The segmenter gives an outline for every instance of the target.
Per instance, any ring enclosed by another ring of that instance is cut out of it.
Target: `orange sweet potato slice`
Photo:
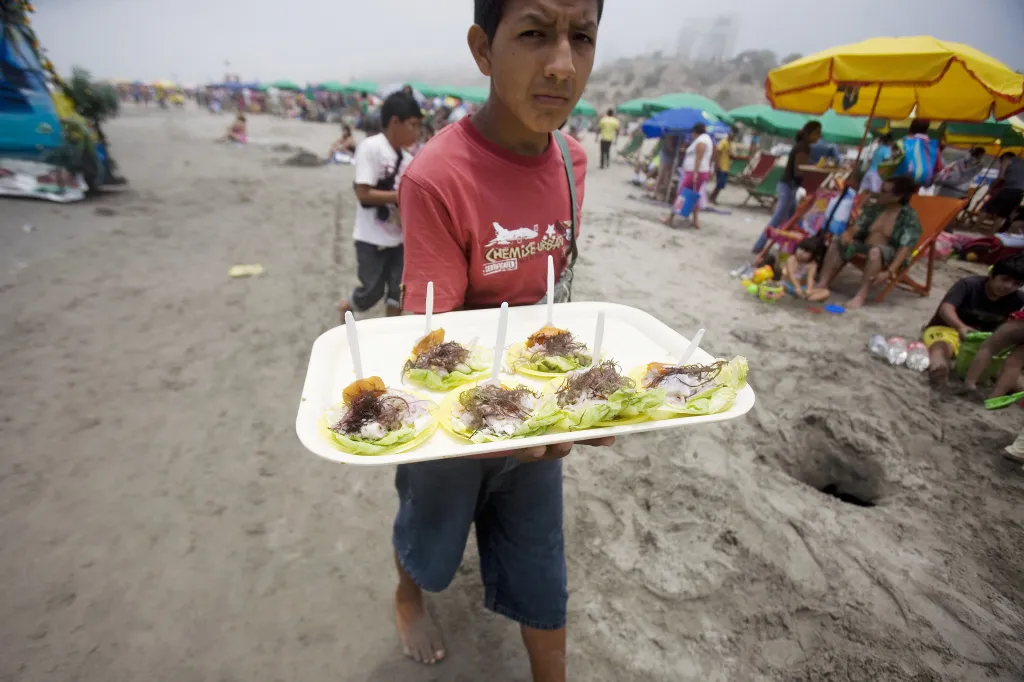
[[[343,399],[346,405],[352,404],[356,397],[363,393],[368,391],[372,392],[376,395],[382,395],[387,391],[382,378],[375,376],[362,379],[354,382],[344,389],[343,394]]]
[[[418,356],[430,349],[444,342],[445,333],[443,328],[439,328],[424,336],[413,348],[413,355]]]

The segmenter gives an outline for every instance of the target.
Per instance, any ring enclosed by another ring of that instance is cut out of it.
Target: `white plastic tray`
[[[327,442],[318,429],[318,420],[327,408],[342,399],[343,389],[355,380],[345,325],[326,331],[314,343],[296,421],[296,432],[303,445],[313,453],[333,461],[359,465],[392,465],[516,449],[532,446],[693,426],[737,418],[750,411],[756,399],[749,385],[742,390],[731,410],[715,415],[685,417],[573,432],[550,432],[542,436],[479,445],[456,437],[440,427],[422,446],[399,454],[366,456],[343,453]],[[554,322],[592,347],[598,311],[605,311],[605,330],[601,356],[616,360],[623,372],[654,361],[673,362],[672,354],[680,351],[689,341],[647,312],[619,304],[586,302],[554,305]],[[425,333],[423,316],[406,316],[357,321],[364,373],[381,377],[387,386],[402,387],[401,369],[414,344]],[[494,343],[499,313],[497,309],[434,314],[432,328],[444,327],[447,339],[467,343],[478,337],[481,347]],[[545,324],[545,306],[509,308],[507,346],[525,339]],[[710,363],[716,359],[698,347],[689,362]],[[411,383],[407,388],[431,397],[439,404],[445,393],[431,393]],[[518,380],[539,389],[547,382],[515,374]]]

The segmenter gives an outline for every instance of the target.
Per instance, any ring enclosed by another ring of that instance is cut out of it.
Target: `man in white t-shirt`
[[[359,283],[349,299],[343,300],[338,307],[343,323],[346,311],[366,312],[386,296],[387,316],[398,316],[401,312],[401,288],[404,253],[402,231],[398,211],[398,186],[403,172],[413,157],[404,149],[419,141],[422,118],[420,107],[413,97],[400,91],[389,96],[380,107],[382,132],[365,139],[356,149],[354,187],[359,206],[356,210],[354,236]]]
[[[691,133],[691,142],[685,151],[682,168],[683,174],[679,189],[679,195],[669,214],[663,221],[667,226],[672,227],[674,217],[684,207],[684,190],[691,190],[700,195],[710,175],[714,145],[714,141],[707,132],[704,124],[698,123],[693,126]],[[699,229],[698,217],[700,200],[698,199],[689,213],[694,228]]]

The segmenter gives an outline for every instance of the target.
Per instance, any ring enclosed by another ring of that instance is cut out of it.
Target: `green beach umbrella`
[[[319,84],[315,89],[333,93],[340,93],[345,92],[344,86],[339,81],[326,81]]]
[[[616,112],[622,114],[632,116],[641,116],[645,115],[647,108],[654,100],[650,98],[638,98],[624,102],[616,107]]]
[[[489,95],[489,87],[453,87],[447,89],[443,94],[468,102],[476,104],[480,104],[486,101]]]
[[[793,140],[802,127],[810,120],[818,120],[822,125],[822,138],[832,143],[851,145],[859,144],[863,136],[865,119],[858,117],[841,116],[830,110],[819,116],[814,116],[792,112],[776,110],[765,104],[741,106],[730,111],[729,115],[735,120],[766,133]]]
[[[342,84],[342,91],[346,93],[360,93],[364,92],[369,93],[376,93],[378,90],[378,83],[371,81],[352,81],[348,83]]]
[[[300,91],[304,89],[294,81],[286,80],[278,80],[270,83],[265,87],[272,87],[281,90]]]
[[[584,99],[581,98],[572,112],[573,115],[592,117],[597,115],[597,110],[589,103]]]

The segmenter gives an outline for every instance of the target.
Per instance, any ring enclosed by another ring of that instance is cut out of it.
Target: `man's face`
[[[1012,294],[1022,286],[1022,282],[1005,275],[997,275],[989,278],[989,291],[997,298],[1001,298]]]
[[[492,78],[495,93],[528,129],[538,133],[555,131],[568,118],[581,96],[594,63],[598,19],[597,0],[508,0],[494,38],[477,58],[481,70]]]

